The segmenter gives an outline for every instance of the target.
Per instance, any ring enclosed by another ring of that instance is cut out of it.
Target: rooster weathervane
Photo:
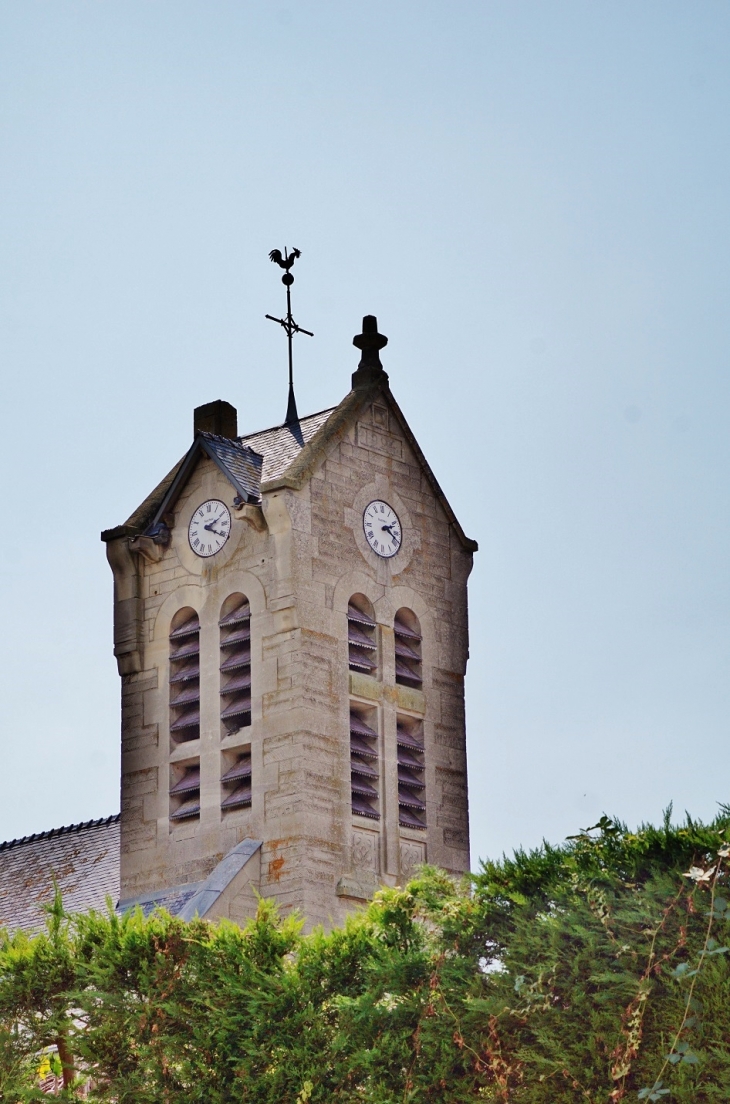
[[[290,271],[296,259],[301,256],[301,250],[294,248],[290,254],[285,247],[283,256],[280,250],[274,248],[269,254],[270,260],[285,270],[281,281],[286,286],[287,304],[287,313],[285,318],[277,318],[268,314],[264,317],[280,324],[286,332],[288,341],[289,386],[288,400],[285,424],[290,425],[298,423],[298,416],[294,393],[293,380],[292,342],[294,333],[302,333],[313,337],[313,333],[297,325],[292,316],[291,309],[291,286],[294,282],[294,278]]]

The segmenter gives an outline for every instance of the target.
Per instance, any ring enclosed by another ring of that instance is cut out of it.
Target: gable
[[[102,532],[101,539],[107,541],[143,533],[162,518],[182,492],[201,454],[207,454],[231,482],[242,500],[248,502],[260,502],[261,491],[267,489],[266,484],[286,471],[302,450],[326,422],[336,408],[331,408],[301,419],[292,426],[281,425],[234,439],[203,432],[198,434],[191,448],[123,524]]]
[[[207,456],[230,482],[237,494],[236,504],[251,503],[261,503],[261,473],[263,458],[249,447],[242,445],[239,441],[206,432],[198,432],[191,448],[179,467],[167,490],[148,523],[148,530],[158,525],[173,508],[201,457]]]
[[[456,536],[466,551],[472,552],[478,549],[477,543],[466,536],[389,387],[386,373],[381,371],[369,386],[351,390],[338,406],[302,418],[292,425],[281,425],[233,439],[203,432],[198,434],[191,449],[124,523],[101,534],[102,540],[110,541],[120,537],[139,535],[160,521],[182,491],[202,450],[214,461],[236,489],[242,502],[259,502],[262,494],[282,488],[300,489],[316,468],[324,462],[330,450],[354,428],[366,407],[381,408],[399,429]],[[385,449],[384,454],[398,460],[399,437],[389,433],[385,423],[378,425],[374,415],[372,428],[355,431],[363,434],[363,444],[374,451]]]
[[[397,461],[403,461],[403,441],[407,445],[426,482],[442,509],[457,538],[466,551],[473,552],[478,550],[477,542],[467,537],[437,480],[388,385],[386,375],[382,373],[381,380],[367,388],[352,390],[330,415],[282,473],[261,483],[263,492],[284,488],[300,489],[313,472],[325,462],[330,452],[353,431],[356,435],[356,441],[364,447]],[[373,410],[372,418],[362,418],[369,407]],[[391,432],[391,424],[398,432]]]

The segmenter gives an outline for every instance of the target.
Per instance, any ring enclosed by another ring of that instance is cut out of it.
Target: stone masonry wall
[[[358,861],[367,864],[364,871],[390,883],[406,877],[416,862],[428,860],[456,873],[469,867],[464,701],[464,677],[468,652],[467,598],[466,583],[473,559],[454,533],[418,459],[414,456],[385,396],[365,405],[356,422],[314,472],[308,490],[312,510],[292,525],[306,526],[299,557],[301,623],[323,628],[328,639],[335,640],[328,683],[337,686],[337,735],[342,749],[343,787],[349,784],[348,688],[353,701],[376,703],[381,720],[384,762],[381,780],[385,809],[375,833],[373,823],[353,816],[343,835],[346,872],[356,873]],[[426,833],[399,827],[396,782],[396,717],[397,713],[424,718],[427,820]],[[347,602],[354,593],[363,593],[372,603],[380,629],[380,668],[377,679],[347,673]],[[395,684],[392,619],[401,606],[415,611],[423,632],[423,693]],[[366,545],[361,518],[367,504],[378,497],[394,506],[403,527],[403,548],[390,560],[382,560]]]
[[[210,459],[201,460],[176,505],[172,544],[158,564],[142,564],[145,623],[144,670],[122,678],[122,897],[204,878],[227,851],[245,836],[262,839],[259,892],[275,898],[283,909],[300,908],[310,924],[338,922],[361,897],[358,884],[396,884],[426,859],[456,873],[469,868],[463,683],[467,654],[466,582],[472,564],[400,428],[386,395],[366,401],[355,423],[336,440],[300,490],[281,488],[264,493],[265,532],[235,520],[227,546],[210,561],[197,558],[187,546],[187,527],[193,511],[207,498],[219,498],[231,506],[234,490]],[[246,594],[251,604],[252,725],[222,740],[219,719],[219,614],[226,597],[235,592]],[[169,733],[168,637],[173,616],[187,605],[197,611],[201,627],[201,740],[174,746]],[[376,709],[382,734],[382,815],[379,823],[355,817],[351,813],[348,716],[350,699]],[[425,718],[427,832],[399,828],[396,771],[396,714]],[[379,627],[379,671],[376,679],[348,671],[347,603],[353,593],[364,593],[374,606]],[[423,633],[423,691],[395,685],[393,617],[401,606],[414,610]],[[362,529],[362,511],[373,498],[386,499],[399,514],[404,534],[402,549],[391,561],[380,560],[368,547]],[[220,810],[221,752],[250,744],[252,757],[252,807],[222,814]],[[168,796],[171,766],[200,758],[201,812],[199,820],[171,823]],[[231,897],[230,914],[237,918],[256,901],[250,887]]]

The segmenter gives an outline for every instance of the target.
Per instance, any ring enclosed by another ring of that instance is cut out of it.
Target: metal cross
[[[285,319],[277,318],[268,314],[264,317],[280,324],[286,332],[288,341],[289,391],[285,425],[291,425],[299,422],[294,394],[293,378],[292,341],[294,333],[301,333],[314,337],[313,333],[297,325],[292,316],[291,309],[291,285],[295,282],[290,270],[295,260],[301,255],[301,250],[293,249],[290,255],[285,247],[283,257],[280,250],[276,249],[272,250],[269,255],[270,260],[285,270],[282,281],[286,288],[287,302],[287,314]]]

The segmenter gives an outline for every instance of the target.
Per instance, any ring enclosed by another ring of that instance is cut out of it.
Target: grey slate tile
[[[264,458],[263,469],[261,477],[263,483],[282,475],[298,455],[301,450],[324,424],[336,408],[330,408],[315,414],[301,418],[297,424],[291,427],[284,425],[275,427],[240,438],[241,443],[250,447]]]
[[[120,851],[119,814],[110,817],[56,829],[0,844],[0,925],[13,930],[20,928],[31,931],[43,928],[45,923],[44,906],[53,900],[55,878],[63,897],[64,905],[69,912],[106,911],[107,896],[115,906],[119,896],[119,869]]]

